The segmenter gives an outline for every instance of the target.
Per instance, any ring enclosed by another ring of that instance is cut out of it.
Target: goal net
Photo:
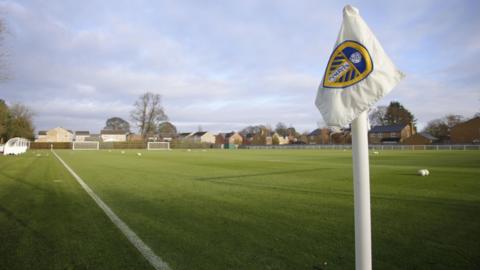
[[[170,143],[168,142],[148,142],[147,147],[148,150],[170,150]]]
[[[73,142],[72,146],[72,150],[99,150],[99,142],[91,141],[86,141],[84,142]]]

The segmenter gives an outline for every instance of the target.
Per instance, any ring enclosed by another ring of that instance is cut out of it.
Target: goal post
[[[148,142],[147,146],[147,150],[170,150],[170,142]]]
[[[99,142],[97,141],[84,141],[82,142],[78,141],[72,143],[72,150],[99,150]]]

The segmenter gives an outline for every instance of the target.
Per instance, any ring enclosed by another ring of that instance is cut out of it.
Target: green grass
[[[133,151],[106,151],[56,151],[115,212],[161,257],[175,270],[188,269],[354,269],[354,233],[351,151],[289,150],[188,151],[183,150],[142,152],[141,158]],[[372,220],[373,234],[373,261],[375,269],[480,269],[480,151],[385,151],[371,157]],[[38,157],[31,152],[19,157],[0,157],[0,265],[8,265],[10,269],[149,269],[148,265],[94,203],[51,155]],[[429,168],[430,177],[419,177],[415,174],[418,168]]]

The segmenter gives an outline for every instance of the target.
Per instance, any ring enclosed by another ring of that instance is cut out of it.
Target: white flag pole
[[[368,133],[367,112],[363,111],[352,123],[352,141],[353,151],[352,155],[353,159],[354,185],[355,238],[355,260],[356,270],[372,270],[371,242],[371,224],[370,201],[370,177],[369,172],[368,139],[367,135]]]

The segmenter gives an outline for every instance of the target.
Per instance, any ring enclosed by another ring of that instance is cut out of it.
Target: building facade
[[[368,136],[370,144],[391,144],[402,143],[406,139],[415,134],[415,131],[412,124],[393,124],[395,125],[374,126],[369,132]]]
[[[102,130],[100,134],[102,142],[123,142],[127,141],[127,137],[128,133],[124,131],[120,130]]]
[[[39,131],[38,136],[35,142],[72,142],[74,138],[74,135],[72,131],[61,127],[57,127],[47,131]]]
[[[450,131],[450,138],[452,143],[457,144],[480,144],[480,117],[475,117],[471,119],[462,123],[455,125]]]

